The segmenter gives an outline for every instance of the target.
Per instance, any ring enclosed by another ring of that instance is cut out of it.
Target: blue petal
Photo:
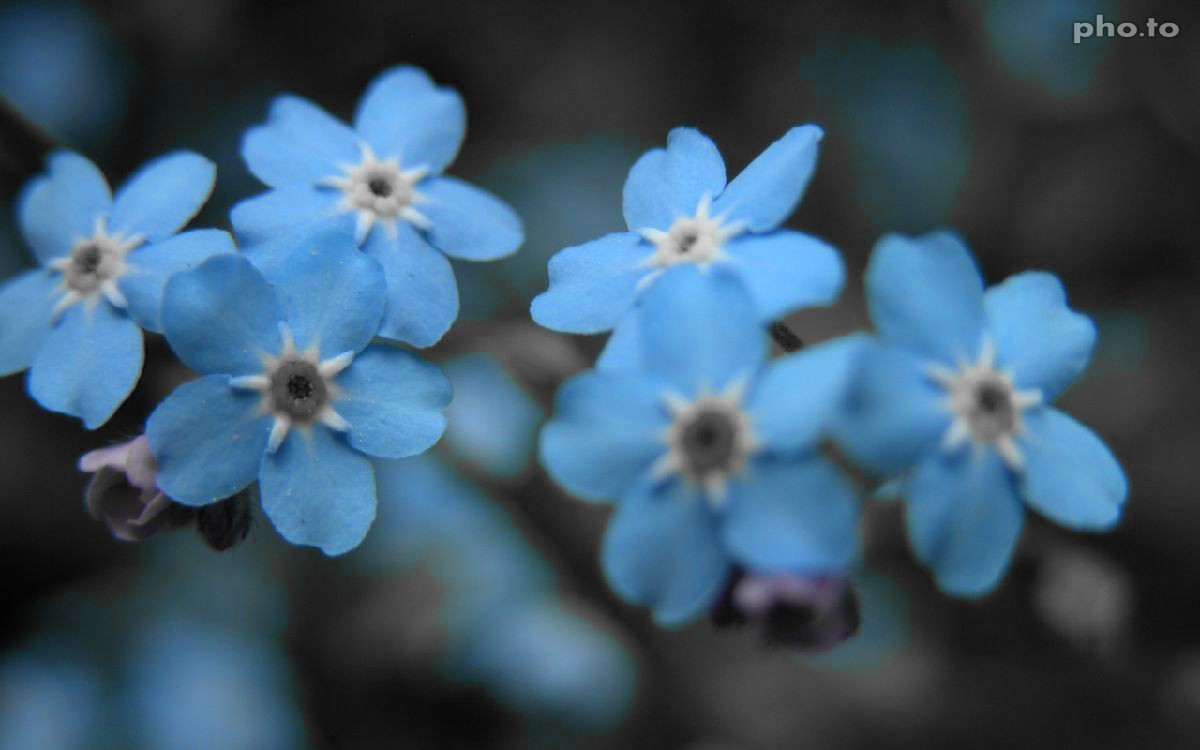
[[[423,199],[413,207],[430,220],[429,238],[432,244],[452,257],[474,261],[492,260],[514,253],[523,241],[523,231],[520,219],[508,205],[488,192],[452,177],[433,177],[422,182],[416,187]]]
[[[53,154],[48,160],[48,176],[33,179],[23,191],[18,207],[20,224],[25,238],[40,262],[44,264],[55,258],[67,255],[78,239],[94,235],[96,218],[109,212],[112,202],[109,186],[103,176],[91,161],[75,153],[61,151]]]
[[[119,730],[123,746],[175,750],[207,748],[278,750],[306,747],[304,728],[288,659],[278,638],[246,627],[233,627],[212,622],[216,617],[197,606],[175,604],[138,609],[137,628],[130,633],[129,649],[122,654],[121,707]],[[210,554],[207,567],[186,571],[190,575],[173,580],[172,586],[191,591],[199,578],[227,588],[236,584],[210,566],[216,561]],[[241,609],[226,596],[211,608]],[[239,576],[253,561],[242,555]],[[190,610],[201,609],[199,616]]]
[[[490,473],[502,476],[514,476],[526,467],[535,444],[538,428],[545,415],[538,403],[518,384],[495,357],[486,353],[469,353],[444,363],[444,369],[453,389],[454,397],[447,410],[446,443],[455,454],[482,467]]]
[[[663,625],[682,624],[710,606],[725,584],[729,566],[717,529],[717,522],[709,506],[697,491],[680,480],[658,487],[648,481],[640,483],[620,500],[603,541],[602,564],[611,586],[623,599],[652,607],[656,621]]]
[[[26,272],[5,281],[0,287],[0,377],[26,369],[30,364],[50,327],[53,309],[62,294],[57,288],[60,276],[41,269]]]
[[[441,173],[456,155],[465,132],[465,109],[460,96],[452,88],[435,86],[426,73],[414,67],[403,66],[390,69],[379,76],[371,83],[359,104],[354,117],[355,129],[374,149],[380,157],[398,155],[404,168],[425,167],[435,174]]]
[[[1087,368],[1096,340],[1096,329],[1089,318],[1067,307],[1065,291],[1055,275],[1043,272],[1027,272],[1012,277],[987,291],[984,298],[988,328],[996,346],[999,367],[1013,370],[1015,386],[1040,389],[1046,402],[1053,400]]]
[[[327,555],[339,555],[356,547],[365,537],[374,519],[376,510],[376,491],[373,468],[368,460],[348,446],[340,436],[319,425],[307,433],[293,430],[276,453],[264,459],[260,477],[263,509],[281,535],[293,544],[317,546]]]
[[[263,372],[263,354],[277,355],[282,346],[278,324],[282,319],[281,310],[274,291],[251,263],[239,255],[223,254],[210,258],[194,270],[176,274],[169,279],[164,295],[162,322],[166,337],[173,350],[188,367],[201,374],[222,373],[238,375]]]
[[[387,299],[379,336],[402,341],[416,347],[430,346],[440,340],[456,318],[458,310],[458,292],[453,270],[445,255],[433,248],[406,222],[398,222],[397,237],[394,241],[381,231],[373,231],[362,249],[382,264],[387,285]]]
[[[646,293],[639,313],[642,365],[690,397],[705,389],[719,391],[736,378],[754,374],[767,354],[766,336],[752,299],[737,278],[715,266],[705,270],[687,264],[668,269]]]
[[[294,233],[285,241],[272,244],[273,262],[258,266],[267,282],[275,289],[283,310],[283,318],[291,329],[298,349],[303,352],[313,343],[318,344],[321,359],[362,350],[377,334],[384,309],[386,286],[382,270],[377,261],[357,249],[350,235],[334,231],[321,231],[314,233]],[[250,258],[257,261],[262,255],[261,251]]]
[[[536,297],[530,307],[533,320],[544,327],[569,333],[597,333],[612,329],[633,306],[637,295],[638,282],[653,270],[643,262],[655,252],[635,233],[624,232],[610,234],[582,245],[565,248],[551,258],[548,265],[550,284],[549,289]]]
[[[556,396],[553,418],[542,428],[539,447],[542,464],[554,479],[572,493],[588,499],[606,499],[616,497],[632,485],[667,448],[660,435],[669,423],[661,403],[659,390],[646,380],[637,376],[586,372],[565,382]]]
[[[358,138],[354,131],[312,103],[296,96],[285,95],[276,98],[272,103],[267,124],[247,129],[243,140],[241,153],[251,172],[265,184],[277,188],[300,184],[310,184],[322,178],[345,175],[344,165],[355,165],[362,160],[357,146]]]
[[[1128,492],[1127,481],[1121,466],[1106,445],[1089,429],[1062,412],[1047,407],[1028,411],[1023,414],[1024,437],[1020,441],[1025,460],[1021,490],[1025,501],[1040,513],[1066,527],[1078,530],[1106,530],[1118,523]]]
[[[758,381],[746,409],[760,444],[767,450],[792,452],[813,450],[843,408],[855,371],[868,340],[862,333],[829,341],[777,359],[770,363]]]
[[[866,286],[871,318],[881,337],[887,342],[942,362],[954,362],[959,356],[974,361],[979,348],[984,327],[981,278],[969,251],[958,236],[943,231],[912,238],[894,234],[884,236],[876,243],[866,274]]]
[[[76,304],[63,313],[62,317],[46,334],[31,364],[28,379],[29,393],[43,408],[81,418],[88,429],[94,429],[105,423],[128,396],[136,384],[143,365],[143,345],[141,329],[130,318],[102,300],[89,312],[83,304]]]
[[[718,150],[709,138],[693,128],[676,128],[669,132],[666,148],[653,149],[639,158],[630,171],[623,190],[624,215],[629,228],[635,231],[647,228],[666,230],[677,218],[694,216],[702,196],[716,198],[725,187],[726,176],[724,163]]]
[[[906,484],[907,522],[910,541],[918,557],[933,570],[940,588],[951,595],[973,597],[984,595],[995,588],[1008,568],[1024,519],[1023,505],[1017,495],[1012,476],[994,451],[988,450],[976,456],[970,451],[962,451],[953,456],[937,453],[919,464]]]
[[[845,266],[837,251],[818,239],[798,232],[780,231],[764,235],[743,235],[725,246],[725,251],[735,259],[737,271],[751,292],[763,320],[775,320],[801,308],[831,304],[841,292],[845,282]]]
[[[750,230],[756,232],[768,231],[782,224],[796,208],[814,171],[818,154],[818,145],[823,135],[822,129],[813,125],[796,126],[761,153],[733,180],[715,202],[713,208],[714,215],[724,215],[729,222],[742,222]]]
[[[848,568],[858,553],[857,525],[859,514],[859,501],[853,485],[825,458],[814,458],[802,461],[754,461],[745,474],[730,484],[728,505],[722,523],[722,537],[733,558],[754,570],[817,573],[841,572]]]
[[[244,488],[258,476],[274,417],[260,412],[261,398],[259,394],[233,389],[228,375],[210,375],[181,385],[158,406],[146,422],[146,434],[157,463],[157,484],[172,500],[189,505],[203,505],[229,497]]]
[[[270,191],[242,201],[234,206],[230,216],[235,234],[242,249],[278,240],[303,229],[330,226],[336,226],[349,234],[355,225],[353,214],[338,209],[339,198],[337,193],[304,185],[293,185]]]
[[[595,369],[607,372],[632,372],[641,368],[641,354],[639,314],[638,308],[634,308],[624,315],[613,330],[595,363]]]
[[[547,717],[576,731],[596,732],[614,728],[628,713],[635,690],[637,669],[628,651],[606,629],[595,612],[565,608],[554,598],[532,598],[522,603],[513,602],[476,625],[479,634],[472,639],[471,672],[480,674],[494,695],[519,715]]]
[[[351,445],[369,455],[388,458],[400,458],[423,452],[441,438],[446,422],[443,412],[451,399],[450,383],[440,369],[411,353],[388,346],[374,345],[359,354],[348,368],[337,377],[336,384],[342,393],[332,406],[350,425],[348,438]]]
[[[878,473],[889,475],[909,467],[924,453],[935,448],[950,424],[950,414],[942,404],[946,393],[923,373],[919,361],[910,354],[886,345],[872,343],[862,348],[842,411],[835,417],[834,430],[838,444],[848,457],[856,463]]]
[[[182,151],[166,155],[146,164],[117,191],[109,223],[110,230],[128,235],[141,234],[150,242],[161,241],[177,231],[193,218],[211,193],[215,181],[216,167],[211,161],[195,153]]]
[[[128,270],[118,281],[120,290],[127,300],[127,313],[145,330],[162,333],[161,312],[164,290],[167,282],[174,273],[194,269],[213,255],[237,252],[231,237],[227,232],[211,229],[203,229],[185,232],[159,243],[140,247],[127,256]]]

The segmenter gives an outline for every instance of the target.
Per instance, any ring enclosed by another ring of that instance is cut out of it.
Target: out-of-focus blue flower
[[[525,222],[526,236],[521,252],[492,264],[459,264],[455,270],[459,280],[462,302],[461,318],[471,317],[482,319],[493,317],[497,306],[509,300],[518,301],[527,309],[529,299],[545,287],[547,261],[558,250],[603,234],[621,220],[620,190],[638,151],[618,138],[600,135],[575,142],[539,142],[536,146],[499,158],[480,179],[504,195]],[[564,202],[563,195],[572,195],[572,200]]]
[[[365,549],[375,565],[422,563],[450,592],[465,592],[471,617],[502,602],[549,590],[553,584],[552,570],[525,542],[509,514],[478,489],[432,454],[375,462],[380,506],[376,541],[369,543]]]
[[[1106,0],[986,0],[976,4],[982,16],[984,34],[994,59],[1019,79],[1035,84],[1046,94],[1059,101],[1078,100],[1097,87],[1099,67],[1112,51],[1112,40],[1104,37],[1089,37],[1084,45],[1076,43],[1070,31],[1076,22],[1094,23],[1098,14],[1117,25],[1122,19],[1115,17],[1119,9],[1117,2]]]
[[[931,43],[882,44],[877,38],[849,34],[823,34],[811,56],[803,62],[800,73],[819,108],[836,129],[845,148],[854,184],[851,192],[868,218],[878,225],[898,228],[927,227],[947,220],[965,178],[971,151],[967,89],[954,68],[939,57]]]
[[[1086,368],[1096,338],[1091,320],[1067,307],[1064,288],[1055,276],[1041,272],[1021,273],[986,291],[969,251],[955,234],[936,232],[915,238],[886,234],[876,246],[866,276],[867,295],[878,342],[865,348],[838,436],[846,453],[856,461],[885,475],[907,470],[903,483],[910,540],[918,557],[933,570],[941,589],[956,595],[977,596],[994,589],[1005,572],[1023,524],[1025,504],[1064,526],[1084,530],[1108,529],[1118,522],[1127,493],[1125,474],[1107,447],[1089,429],[1048,405]]]
[[[124,707],[128,713],[125,721],[142,746],[159,750],[210,748],[234,750],[290,750],[305,746],[303,727],[287,661],[273,641],[249,634],[202,625],[198,622],[164,616],[148,625],[131,645],[132,658]]]
[[[242,247],[253,248],[316,226],[330,224],[352,235],[363,251],[379,262],[387,282],[387,302],[379,335],[424,348],[438,341],[457,316],[458,296],[454,275],[446,256],[473,261],[491,260],[513,253],[524,239],[520,221],[510,208],[491,194],[442,173],[456,155],[466,127],[463,102],[454,90],[435,86],[423,70],[397,66],[372,81],[356,110],[352,129],[309,102],[289,95],[275,99],[267,123],[247,130],[241,151],[251,171],[273,190],[234,206],[232,220]]]
[[[750,291],[759,321],[771,321],[801,307],[829,304],[844,286],[844,267],[836,250],[809,235],[777,229],[797,205],[815,167],[821,128],[808,125],[793,128],[761,154],[727,186],[724,162],[712,141],[692,128],[676,128],[669,134],[667,147],[648,151],[632,166],[624,188],[624,215],[630,231],[614,233],[591,242],[560,251],[549,262],[550,288],[534,300],[531,310],[534,320],[547,328],[574,333],[598,333],[614,329],[639,298],[669,268],[685,264],[707,269],[718,265],[733,270]]]
[[[383,313],[385,287],[378,263],[355,248],[350,237],[333,231],[299,238],[290,249],[278,250],[271,267],[262,272],[236,254],[211,259],[196,270],[176,275],[168,285],[163,310],[165,335],[179,358],[203,377],[178,388],[152,414],[145,429],[158,463],[158,485],[176,502],[200,506],[228,497],[258,478],[264,511],[284,537],[295,544],[315,545],[332,556],[356,547],[368,531],[376,511],[375,475],[367,456],[400,457],[423,452],[442,435],[451,386],[439,369],[410,353],[385,345],[370,345]]]
[[[102,139],[109,134],[123,112],[126,98],[124,74],[117,53],[102,24],[83,5],[72,2],[39,2],[7,3],[0,12],[0,93],[28,118],[47,130],[78,145],[99,146]]]
[[[636,667],[628,652],[609,634],[578,614],[548,599],[518,603],[479,623],[468,656],[459,660],[473,679],[487,683],[499,699],[521,714],[567,722],[576,727],[600,729],[613,725],[625,716],[631,704],[636,683]]]
[[[626,599],[651,606],[661,623],[680,623],[710,606],[727,579],[731,560],[755,572],[842,573],[857,554],[858,498],[845,477],[815,449],[836,412],[860,342],[856,337],[830,342],[765,364],[767,345],[758,307],[734,275],[685,267],[662,277],[645,297],[638,315],[641,369],[635,372],[589,371],[565,383],[557,395],[555,413],[540,434],[541,461],[556,480],[573,493],[591,499],[620,498],[604,542],[603,565],[612,586]]]
[[[67,653],[61,644],[53,644],[53,650],[48,646],[30,648],[8,656],[0,666],[0,750],[39,750],[56,749],[71,750],[103,747],[105,697],[100,678],[92,664],[76,654]]]
[[[0,286],[0,376],[29,368],[28,391],[44,408],[81,418],[89,430],[106,422],[135,386],[143,364],[142,329],[160,332],[160,310],[164,286],[173,273],[193,267],[213,255],[234,251],[228,233],[207,229],[174,234],[195,215],[211,190],[215,175],[212,163],[196,154],[178,151],[148,163],[112,196],[106,180],[88,159],[70,152],[57,152],[48,159],[49,173],[30,180],[19,201],[19,218],[24,237],[42,267],[19,275]]]
[[[377,568],[393,561],[408,565],[420,564],[439,583],[443,667],[452,679],[485,685],[500,699],[521,713],[565,721],[575,726],[594,727],[610,724],[624,715],[632,699],[635,677],[632,659],[616,640],[575,612],[563,609],[556,601],[551,570],[522,537],[508,513],[431,454],[377,462],[380,502],[379,523],[364,550]]]
[[[473,352],[444,363],[443,367],[453,387],[454,399],[446,413],[448,421],[445,437],[447,446],[460,456],[498,476],[511,476],[520,472],[527,464],[534,445],[537,428],[544,415],[542,410],[529,394],[518,385],[492,355]]]

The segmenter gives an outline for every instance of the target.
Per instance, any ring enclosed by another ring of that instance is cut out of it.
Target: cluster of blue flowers
[[[458,150],[465,131],[464,106],[456,92],[436,85],[420,70],[404,66],[385,72],[368,87],[350,128],[307,101],[286,95],[273,102],[268,122],[246,132],[242,153],[251,171],[272,189],[233,208],[233,235],[215,229],[178,232],[199,210],[213,187],[215,169],[209,161],[192,153],[174,153],[148,164],[114,194],[94,164],[76,153],[51,154],[47,173],[30,181],[19,200],[20,228],[41,266],[0,286],[0,375],[28,369],[28,392],[45,408],[80,418],[89,429],[105,424],[136,386],[143,366],[142,330],[163,334],[180,360],[201,377],[178,387],[149,417],[145,432],[156,463],[156,487],[174,503],[199,507],[229,498],[257,481],[264,511],[285,538],[337,555],[360,544],[375,516],[376,492],[372,459],[410,456],[423,452],[441,437],[452,389],[442,371],[397,344],[426,347],[440,340],[458,314],[457,286],[447,257],[484,261],[513,253],[523,240],[522,226],[512,210],[486,192],[442,174]]]
[[[845,280],[837,252],[807,235],[777,229],[798,203],[816,163],[820,129],[805,125],[790,130],[726,186],[724,163],[711,141],[693,129],[672,130],[666,148],[649,151],[633,165],[624,188],[624,213],[630,230],[562,251],[549,261],[550,288],[532,302],[533,319],[554,330],[577,333],[614,331],[595,368],[564,383],[539,441],[542,464],[562,486],[581,498],[616,502],[601,556],[610,585],[627,600],[648,606],[661,624],[681,623],[719,605],[732,584],[796,591],[796,576],[822,581],[848,575],[860,558],[858,524],[864,487],[850,475],[870,472],[904,496],[912,549],[950,595],[979,596],[993,589],[1007,570],[1027,506],[1071,529],[1101,530],[1116,524],[1128,491],[1124,474],[1109,450],[1091,431],[1048,404],[1085,370],[1097,335],[1090,320],[1069,308],[1059,280],[1044,272],[1022,273],[987,291],[963,240],[948,232],[880,238],[866,274],[866,292],[875,335],[857,333],[769,360],[767,332],[771,322],[800,308],[833,302]]]
[[[533,320],[558,332],[612,334],[595,367],[564,384],[539,439],[542,464],[561,485],[582,498],[617,501],[602,553],[605,574],[624,599],[649,606],[661,623],[681,623],[731,597],[764,611],[770,597],[817,597],[836,608],[860,555],[861,472],[889,482],[905,498],[912,549],[947,593],[974,597],[995,588],[1008,566],[1028,507],[1069,528],[1099,531],[1117,523],[1127,494],[1125,474],[1099,437],[1049,404],[1086,368],[1097,335],[1090,320],[1069,308],[1059,280],[1041,271],[1020,274],[987,291],[965,243],[951,232],[880,238],[865,278],[873,329],[771,358],[768,334],[790,312],[835,302],[846,281],[839,252],[817,238],[780,227],[799,203],[815,169],[822,130],[807,124],[790,130],[730,181],[716,145],[695,129],[679,128],[632,165],[623,194],[626,229],[560,252],[549,261],[550,288],[531,303]],[[88,460],[109,472],[88,501],[96,514],[118,507],[101,492],[125,471],[139,501],[121,506],[123,536],[141,538],[167,503],[208,506],[258,484],[263,510],[286,539],[338,555],[359,545],[376,517],[376,461],[420,455],[442,437],[452,388],[442,371],[397,344],[426,348],[440,340],[458,315],[458,291],[449,258],[483,262],[513,253],[524,239],[518,216],[491,194],[443,174],[462,142],[466,120],[462,99],[415,68],[388,70],[369,86],[349,126],[296,96],[275,99],[266,123],[247,130],[242,156],[269,191],[233,207],[232,232],[183,229],[208,198],[216,170],[198,154],[174,153],[149,163],[113,194],[97,167],[76,153],[56,152],[19,200],[20,227],[40,266],[0,286],[0,375],[28,370],[28,393],[47,409],[78,417],[90,429],[104,424],[136,387],[143,365],[143,331],[161,334],[197,378],[180,386],[149,415],[144,443]],[[449,441],[479,446],[475,461],[500,475],[521,470],[520,448],[487,439],[489,426],[469,415],[495,406],[461,404],[461,432]],[[853,616],[831,617],[841,633]],[[513,401],[520,416],[538,411]]]

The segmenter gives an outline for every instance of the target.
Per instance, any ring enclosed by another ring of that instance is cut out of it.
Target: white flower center
[[[315,421],[335,430],[346,431],[350,425],[333,409],[332,402],[341,395],[333,381],[334,377],[351,363],[354,352],[346,352],[326,360],[320,361],[315,341],[305,352],[297,352],[292,334],[288,326],[280,324],[283,347],[279,356],[263,354],[264,370],[262,374],[237,377],[230,383],[233,388],[258,392],[262,395],[261,413],[274,415],[275,419],[268,443],[268,451],[274,453],[293,427],[304,430],[310,429]]]
[[[720,394],[702,394],[691,402],[674,393],[664,396],[664,404],[673,419],[662,436],[668,450],[651,467],[652,476],[658,479],[680,474],[688,483],[702,487],[713,505],[718,506],[723,503],[729,478],[743,472],[750,456],[758,448],[749,418],[741,408],[746,383],[744,379],[735,381]]]
[[[926,369],[930,377],[945,388],[947,396],[942,403],[954,418],[943,437],[942,446],[945,451],[954,451],[970,441],[978,451],[992,445],[1011,470],[1020,471],[1025,461],[1015,439],[1022,434],[1022,411],[1042,403],[1040,390],[1016,390],[1011,371],[998,371],[995,367],[995,352],[991,339],[985,339],[978,362],[960,361],[956,369],[933,364]]]
[[[360,246],[376,223],[380,224],[394,238],[399,220],[404,220],[422,229],[429,229],[430,221],[414,207],[425,199],[414,187],[428,174],[428,168],[421,167],[405,170],[400,167],[397,155],[380,161],[367,143],[359,143],[362,159],[358,164],[339,164],[345,175],[327,177],[318,181],[318,185],[342,190],[343,196],[337,207],[342,212],[356,212],[356,240]]]
[[[121,233],[108,234],[105,217],[101,215],[96,218],[92,236],[78,238],[67,256],[53,261],[48,265],[62,273],[59,290],[63,295],[54,309],[55,317],[74,304],[82,302],[91,310],[102,296],[116,307],[123,308],[128,304],[116,283],[130,269],[125,256],[144,241],[141,235],[126,237]]]
[[[667,231],[650,228],[639,229],[639,234],[655,245],[655,252],[644,263],[662,269],[680,263],[694,263],[704,266],[727,257],[723,250],[724,243],[741,232],[743,227],[739,223],[724,224],[724,216],[710,217],[710,197],[706,194],[700,200],[694,216],[677,217]]]

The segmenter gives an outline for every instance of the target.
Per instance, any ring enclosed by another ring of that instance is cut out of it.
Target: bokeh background
[[[90,155],[116,183],[147,158],[175,148],[194,148],[219,163],[218,189],[196,225],[226,227],[231,204],[260,190],[238,157],[241,131],[263,119],[272,95],[295,92],[347,119],[367,82],[387,66],[412,62],[461,92],[468,104],[469,136],[451,173],[493,189],[523,215],[529,240],[517,257],[484,266],[458,265],[463,318],[430,355],[448,368],[458,393],[447,438],[432,457],[389,467],[379,521],[364,547],[338,560],[282,544],[262,517],[240,547],[216,554],[185,529],[138,544],[118,543],[83,511],[80,453],[137,434],[152,406],[185,376],[162,341],[150,341],[147,378],[113,421],[97,433],[35,407],[18,376],[0,380],[0,748],[690,748],[1190,748],[1200,743],[1200,501],[1200,355],[1200,4],[1093,0],[991,0],[690,3],[534,2],[313,2],[266,0],[122,0],[95,3],[0,1],[0,94],[56,140]],[[706,621],[669,633],[607,591],[596,560],[606,510],[565,498],[534,465],[531,442],[559,381],[591,363],[602,341],[541,331],[528,320],[528,300],[546,285],[545,260],[559,248],[622,228],[620,189],[631,162],[678,124],[697,125],[720,145],[732,175],[790,126],[811,121],[827,130],[816,175],[790,225],[826,239],[844,252],[851,280],[837,305],[793,316],[790,325],[810,343],[866,327],[860,273],[879,234],[951,226],[966,236],[990,282],[1030,267],[1054,271],[1102,330],[1090,373],[1065,397],[1063,406],[1103,435],[1126,466],[1133,490],[1124,523],[1111,535],[1086,536],[1031,522],[1006,583],[980,602],[941,597],[908,553],[895,504],[871,504],[866,515],[867,562],[856,578],[865,623],[856,639],[820,658],[765,647],[753,628],[719,630]],[[8,154],[1,188],[0,277],[31,263],[11,223],[21,154]],[[1072,25],[1100,14],[1115,22],[1175,22],[1176,38],[1072,39]]]

